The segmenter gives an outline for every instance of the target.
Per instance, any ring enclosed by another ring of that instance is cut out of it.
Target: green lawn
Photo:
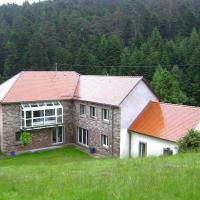
[[[119,159],[95,159],[80,151],[69,147],[60,149],[18,156],[14,158],[7,158],[0,161],[0,199],[11,200],[29,200],[33,199],[40,200],[54,199],[63,200],[99,200],[108,199],[133,200],[137,199],[160,200],[196,200],[200,199],[200,153],[195,153],[183,154],[171,157],[132,159],[121,160]]]

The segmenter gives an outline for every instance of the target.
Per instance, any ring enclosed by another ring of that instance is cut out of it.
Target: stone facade
[[[64,133],[63,144],[76,143],[80,145],[77,138],[77,127],[84,128],[88,130],[89,138],[88,136],[89,142],[88,147],[94,147],[97,149],[97,153],[110,156],[119,156],[120,150],[120,108],[104,105],[91,103],[87,102],[75,101],[68,100],[70,101],[60,101],[63,107],[63,117]],[[0,106],[0,111],[2,114],[0,118],[0,131],[1,151],[9,154],[12,151],[20,152],[22,151],[47,147],[54,146],[52,139],[53,128],[46,128],[36,129],[30,130],[32,140],[30,145],[23,147],[20,143],[16,141],[16,132],[20,131],[21,119],[20,115],[21,111],[20,108],[20,104],[5,104]],[[109,138],[109,146],[104,148],[101,144],[101,134],[107,135]],[[109,109],[109,122],[104,121],[102,118],[102,108]],[[95,106],[97,109],[97,119],[90,118],[90,106]],[[86,116],[80,116],[80,103],[86,105]]]
[[[95,147],[97,151],[97,153],[104,155],[111,156],[119,156],[120,150],[120,110],[118,107],[114,107],[106,105],[97,104],[88,102],[78,101],[74,101],[73,112],[73,118],[75,129],[76,143],[80,145],[78,141],[78,127],[83,128],[88,130],[88,147]],[[107,147],[103,147],[101,143],[101,134],[103,134],[109,137],[109,146]],[[110,110],[109,111],[109,122],[103,120],[102,117],[102,108]],[[92,106],[96,107],[97,111],[97,116],[95,119],[90,117],[90,106]],[[80,104],[84,104],[86,109],[86,114],[82,116],[80,114]]]
[[[70,101],[58,101],[62,104],[63,108],[63,115],[64,129],[65,135],[64,133],[64,138],[65,144],[70,143],[74,143],[75,141],[74,131],[73,116],[73,101],[69,100]]]
[[[9,104],[7,105],[2,105],[3,115],[3,133],[1,150],[6,153],[10,153],[11,151],[15,151],[17,152],[34,149],[48,147],[52,145],[52,128],[40,129],[32,130],[30,131],[32,140],[30,145],[23,147],[20,143],[16,141],[16,132],[20,132],[20,104]]]

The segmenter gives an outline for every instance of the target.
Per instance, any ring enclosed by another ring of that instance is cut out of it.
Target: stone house
[[[142,77],[136,76],[109,76],[87,75],[81,75],[75,72],[67,71],[68,72],[42,71],[29,72],[22,72],[0,85],[0,145],[1,151],[9,154],[13,152],[19,153],[25,151],[55,148],[69,144],[74,144],[86,149],[90,147],[94,148],[97,153],[108,156],[115,156],[126,157],[139,155],[147,148],[145,145],[137,147],[138,143],[144,140],[139,138],[146,136],[156,139],[157,137],[158,143],[166,138],[147,133],[135,128],[134,122],[137,122],[151,102],[157,102],[160,106],[159,99],[146,81]],[[28,146],[23,147],[20,141],[20,136],[23,131],[27,131],[31,133],[31,142]],[[168,147],[172,147],[168,143],[158,146],[159,150]],[[143,123],[136,126],[137,128],[142,127]],[[132,136],[138,134],[139,139]],[[144,117],[143,121],[148,124],[150,122],[145,122],[146,118]],[[151,140],[149,140],[149,146],[151,146]],[[179,135],[183,136],[183,131]],[[138,148],[140,148],[140,154],[138,152]]]

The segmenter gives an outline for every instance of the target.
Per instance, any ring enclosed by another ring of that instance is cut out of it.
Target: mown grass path
[[[68,200],[99,200],[108,199],[133,200],[137,199],[154,200],[196,200],[200,199],[200,153],[181,154],[173,157],[167,157],[132,159],[121,160],[119,159],[95,159],[76,149],[70,147],[60,149],[18,156],[14,158],[7,158],[0,161],[0,200],[24,200],[44,200],[49,199]]]

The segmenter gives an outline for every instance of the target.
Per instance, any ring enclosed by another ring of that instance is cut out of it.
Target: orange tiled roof
[[[0,91],[7,82],[8,88],[7,86],[7,91],[3,93],[0,99],[2,103],[12,103],[17,102],[34,101],[55,100],[68,99],[72,98],[79,79],[79,74],[75,72],[65,72],[45,71],[31,71],[27,72],[22,72],[10,79],[0,86]]]
[[[157,102],[150,102],[144,110],[139,116],[132,124],[129,129],[129,131],[143,134],[175,142],[184,136],[185,136],[189,129],[196,128],[200,122],[200,108],[198,107],[187,106],[181,105],[169,104]]]

